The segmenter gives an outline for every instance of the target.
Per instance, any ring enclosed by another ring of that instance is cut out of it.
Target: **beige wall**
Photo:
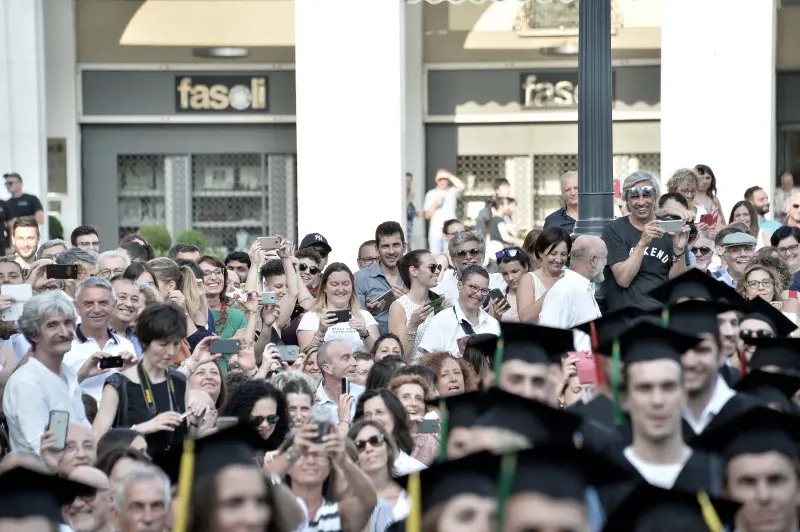
[[[779,10],[778,25],[778,39],[776,63],[778,71],[795,70],[800,70],[800,30],[800,7],[787,7]]]

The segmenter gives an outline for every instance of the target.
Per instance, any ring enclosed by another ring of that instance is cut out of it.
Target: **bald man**
[[[800,196],[794,195],[787,199],[785,210],[787,211],[786,224],[790,227],[800,227]]]
[[[560,227],[571,233],[573,232],[575,223],[578,218],[578,175],[576,171],[571,171],[564,174],[561,178],[561,193],[563,205],[560,209],[552,213],[545,218],[544,229],[552,227]]]
[[[55,442],[55,438],[49,430],[43,434],[41,445],[41,455],[50,471],[65,476],[69,475],[77,466],[93,466],[97,458],[96,442],[90,431],[89,427],[81,423],[69,422],[64,450],[55,450],[51,447]]]
[[[570,267],[546,294],[539,320],[540,325],[569,329],[600,317],[601,313],[595,299],[595,284],[603,281],[603,271],[607,262],[607,250],[604,242],[600,237],[581,235],[574,241],[570,257]],[[576,332],[576,350],[591,352],[590,338],[585,333]]]
[[[88,466],[78,466],[68,475],[67,479],[94,487],[96,491],[94,498],[76,497],[70,504],[63,506],[62,511],[65,521],[74,532],[114,532],[115,528],[112,518],[111,507],[112,501],[108,477],[99,469]]]

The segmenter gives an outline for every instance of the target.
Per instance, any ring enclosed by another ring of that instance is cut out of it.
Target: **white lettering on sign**
[[[578,88],[577,84],[565,80],[555,82],[539,81],[536,75],[528,75],[523,84],[524,95],[522,107],[528,109],[555,108],[575,107],[578,103]]]

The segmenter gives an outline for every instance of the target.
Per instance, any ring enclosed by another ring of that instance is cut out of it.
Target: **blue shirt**
[[[337,397],[333,400],[327,397],[324,387],[324,379],[317,387],[316,394],[319,404],[326,406],[331,410],[334,423],[338,426],[339,421]],[[366,387],[353,383],[348,383],[349,391],[349,395],[354,399],[351,407],[350,422],[354,418],[359,397],[364,391]]]
[[[382,270],[378,260],[368,267],[355,273],[354,276],[356,293],[362,309],[366,310],[366,298],[369,297],[373,302],[392,288]],[[381,313],[374,316],[377,322],[379,329],[381,335],[388,333],[388,304]],[[398,277],[396,283],[397,286],[404,287],[402,280]]]
[[[733,288],[736,288],[737,284],[727,271],[721,268],[718,268],[710,273],[713,277],[719,281],[724,283]]]
[[[773,220],[762,219],[759,223],[759,229],[764,230],[770,233],[772,233],[782,226],[780,222]]]
[[[559,227],[564,229],[571,234],[574,230],[576,220],[567,214],[566,206],[552,213],[545,218],[543,229],[547,229],[551,227]]]

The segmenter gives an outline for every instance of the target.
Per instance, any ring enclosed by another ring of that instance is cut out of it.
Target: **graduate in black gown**
[[[800,388],[800,377],[788,374],[767,372],[756,369],[747,373],[734,387],[736,391],[753,397],[768,407],[787,413],[798,413],[798,405],[794,398]]]
[[[797,329],[796,324],[768,302],[760,298],[747,302],[747,308],[740,322],[741,357],[737,364],[736,372],[737,378],[745,372],[740,370],[744,366],[746,370],[755,348],[752,341],[761,338],[782,338],[787,337]]]

